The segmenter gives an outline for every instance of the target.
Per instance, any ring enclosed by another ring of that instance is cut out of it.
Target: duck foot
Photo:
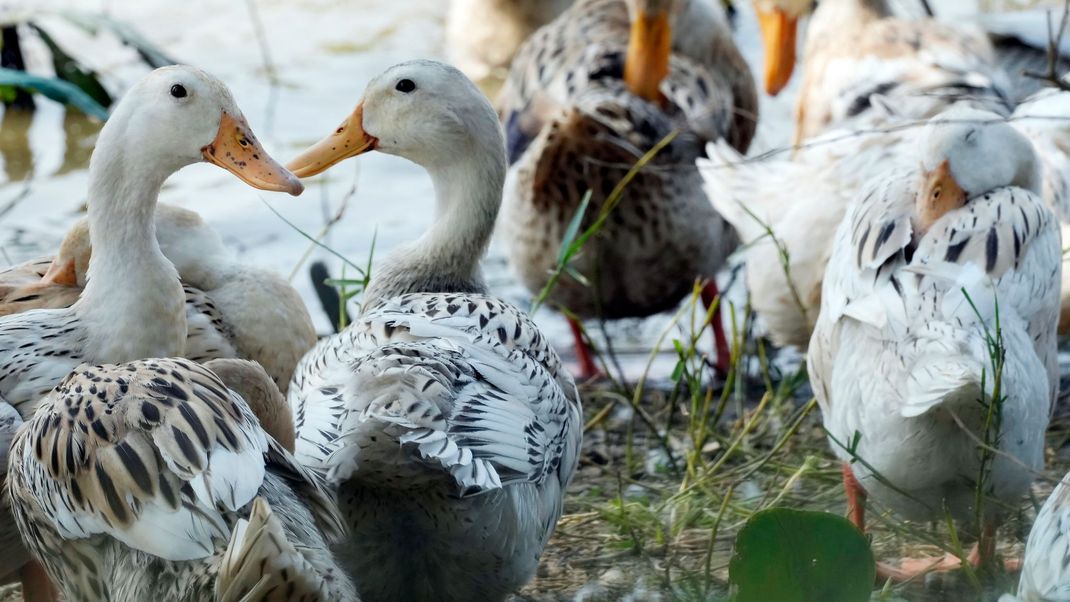
[[[961,558],[952,554],[946,554],[942,557],[914,558],[902,559],[898,567],[883,566],[890,570],[884,578],[889,578],[895,581],[906,581],[921,577],[928,573],[954,571],[962,568],[963,562]],[[975,569],[990,566],[995,557],[995,526],[986,526],[978,543],[973,546],[967,555],[966,562]],[[1009,573],[1020,572],[1021,562],[1018,558],[1003,560],[1002,565],[1003,570]],[[881,563],[878,563],[878,574],[880,574]]]
[[[732,368],[731,353],[725,332],[721,308],[719,303],[720,293],[715,281],[711,280],[702,287],[701,296],[704,305],[707,310],[717,302],[717,310],[711,320],[714,339],[715,357],[714,368],[720,376],[727,377]]]
[[[858,482],[854,475],[849,463],[844,462],[842,465],[842,475],[847,502],[848,518],[861,532],[865,533],[865,506],[867,497],[867,493]]]
[[[598,366],[593,356],[592,351],[584,336],[582,327],[578,321],[568,316],[567,320],[574,338],[576,355],[579,366],[578,380],[583,381],[589,381],[605,378],[605,374]]]

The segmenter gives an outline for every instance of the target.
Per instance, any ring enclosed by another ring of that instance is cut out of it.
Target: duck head
[[[922,236],[935,221],[950,211],[964,206],[970,199],[1000,187],[1014,186],[1040,193],[1040,177],[1036,155],[1031,142],[1001,117],[991,112],[961,106],[952,108],[932,118],[920,135],[919,144],[921,183],[916,199],[915,229]]]
[[[102,131],[93,161],[123,160],[140,164],[143,178],[160,180],[187,165],[204,161],[221,167],[255,188],[298,195],[303,189],[300,181],[273,159],[260,144],[226,86],[208,73],[192,67],[179,65],[157,69],[145,77],[126,93]]]

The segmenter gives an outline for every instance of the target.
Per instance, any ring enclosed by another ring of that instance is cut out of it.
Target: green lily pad
[[[875,562],[866,537],[844,518],[828,513],[776,508],[757,513],[747,523],[737,536],[734,554],[730,562],[729,574],[735,602],[852,602],[869,600],[875,577]]]
[[[7,87],[15,89],[22,89],[41,94],[51,99],[74,107],[92,117],[105,121],[108,117],[108,111],[80,88],[72,83],[57,78],[39,76],[12,69],[0,68],[0,89]]]

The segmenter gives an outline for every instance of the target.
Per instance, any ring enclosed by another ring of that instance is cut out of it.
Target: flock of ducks
[[[490,293],[479,264],[497,225],[521,280],[536,293],[545,286],[574,216],[589,195],[588,227],[636,160],[661,145],[549,298],[570,313],[583,377],[598,374],[579,320],[650,315],[674,307],[700,281],[708,305],[720,296],[714,279],[733,251],[743,252],[752,302],[774,342],[807,349],[809,371],[834,454],[842,458],[850,518],[863,530],[867,495],[911,520],[957,519],[977,536],[971,563],[993,562],[995,530],[1044,466],[1044,434],[1057,392],[1056,327],[1070,306],[1070,286],[1063,286],[1061,232],[1070,222],[1069,93],[1047,90],[1016,106],[985,37],[928,19],[899,19],[879,0],[754,0],[767,53],[762,85],[773,95],[787,85],[795,65],[796,22],[810,14],[793,157],[763,161],[745,159],[758,119],[757,85],[734,43],[724,7],[714,0],[456,0],[449,29],[461,64],[476,77],[507,69],[496,109],[460,70],[434,61],[402,62],[375,78],[338,129],[282,167],[261,147],[224,84],[185,65],[158,69],[128,91],[101,132],[90,165],[88,216],[70,231],[56,255],[0,271],[0,543],[0,575],[21,578],[26,600],[501,600],[530,580],[560,515],[581,445],[583,418],[574,378],[527,314]],[[318,343],[305,305],[284,280],[230,259],[217,234],[193,212],[156,203],[163,181],[186,164],[212,162],[255,188],[301,194],[303,179],[371,150],[396,155],[423,166],[435,184],[435,220],[423,236],[391,253],[377,269],[353,324]],[[1063,599],[1070,588],[1070,497],[1061,483],[1040,512],[1027,546],[1018,595],[1024,600]],[[896,579],[959,564],[960,559],[916,559],[878,569]],[[719,319],[714,320],[716,367],[728,370],[729,347]],[[992,405],[999,407],[994,435],[984,427]],[[990,503],[978,508],[978,474]]]

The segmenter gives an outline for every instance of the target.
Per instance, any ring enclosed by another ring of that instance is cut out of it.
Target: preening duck
[[[803,79],[796,102],[795,142],[799,143],[868,108],[873,93],[896,97],[898,106],[908,103],[913,118],[929,118],[946,108],[948,97],[970,96],[975,102],[986,101],[985,109],[1008,113],[1011,97],[1008,78],[1002,73],[986,35],[981,29],[945,24],[930,18],[912,19],[894,17],[888,0],[822,0],[815,9],[813,0],[754,0],[762,29],[765,52],[764,82],[767,93],[776,94],[789,80],[795,65],[795,32],[797,19],[812,10],[805,43]]]
[[[571,4],[573,0],[452,0],[450,4],[446,25],[446,48],[449,62],[459,68],[469,77],[477,82],[495,76],[504,77],[516,52],[524,41],[540,27],[551,21],[560,14]]]
[[[187,338],[185,356],[199,362],[215,358],[247,358],[261,364],[285,393],[297,362],[316,343],[316,334],[306,307],[295,289],[274,272],[247,265],[235,260],[216,231],[206,224],[196,212],[160,202],[155,213],[156,236],[162,253],[175,267],[182,281],[186,295]],[[0,274],[0,316],[38,308],[65,308],[74,303],[85,285],[91,250],[88,218],[82,218],[70,229],[55,257],[33,260]]]
[[[250,406],[254,404],[274,417],[290,418],[281,394],[264,371],[252,362],[221,364],[219,376],[211,368],[183,359],[152,359],[116,365],[80,366],[39,403],[38,411],[17,436],[11,450],[7,491],[23,539],[68,600],[240,600],[357,600],[352,583],[334,561],[328,545],[345,531],[332,499],[319,479],[298,464],[284,446],[264,430]]]
[[[335,549],[363,597],[372,600],[501,600],[530,580],[562,510],[564,493],[576,465],[582,429],[580,402],[574,382],[534,323],[518,308],[487,294],[479,264],[491,235],[500,204],[506,168],[503,136],[492,106],[457,69],[428,60],[397,64],[370,82],[356,109],[333,134],[289,163],[297,176],[311,176],[348,157],[375,150],[411,159],[429,171],[437,193],[434,223],[419,240],[392,253],[376,270],[363,301],[363,313],[343,332],[321,341],[300,363],[288,395],[297,429],[297,459],[324,474],[337,490],[341,512],[353,535]]]
[[[722,6],[712,0],[581,0],[535,35],[519,51],[500,98],[500,113],[507,132],[511,171],[501,225],[512,265],[531,292],[541,292],[555,266],[564,234],[588,190],[592,196],[582,227],[592,226],[611,191],[640,158],[675,130],[679,134],[630,182],[598,237],[592,239],[570,267],[585,277],[562,276],[550,294],[550,301],[581,318],[643,317],[673,308],[692,288],[697,277],[709,282],[703,296],[710,303],[717,294],[713,279],[737,240],[703,193],[694,163],[705,142],[724,138],[743,153],[754,135],[758,103],[753,78],[734,43]],[[589,377],[597,370],[583,342],[578,324],[572,322],[582,374]],[[719,366],[726,369],[728,351],[720,320],[714,320]]]
[[[1019,501],[1043,463],[1044,433],[1058,384],[1055,329],[1058,316],[1061,251],[1057,220],[1040,196],[1041,184],[1037,160],[1031,142],[995,114],[959,107],[938,115],[919,136],[920,167],[893,170],[872,182],[848,212],[837,233],[822,292],[821,310],[807,356],[809,371],[834,453],[842,460],[851,516],[861,529],[866,495],[912,520],[940,520],[946,513],[970,526],[980,542],[969,560],[979,562],[993,557],[995,528],[1006,507]],[[976,441],[990,441],[998,450],[985,472],[987,505],[976,508],[977,485],[982,469]],[[997,432],[985,434],[985,404],[991,403],[995,381],[1000,382],[1001,414]],[[987,333],[998,332],[1004,359],[998,380]]]
[[[174,267],[161,253],[154,231],[154,213],[157,195],[165,179],[184,166],[204,160],[227,169],[254,187],[300,193],[301,183],[271,158],[258,143],[226,87],[212,76],[191,67],[178,66],[159,69],[146,76],[126,94],[101,132],[90,165],[88,218],[93,249],[86,285],[77,301],[70,308],[33,310],[0,318],[0,403],[10,404],[26,419],[30,419],[40,399],[82,362],[101,363],[183,355],[187,331],[183,290]],[[0,533],[15,529],[9,518],[0,520]]]

